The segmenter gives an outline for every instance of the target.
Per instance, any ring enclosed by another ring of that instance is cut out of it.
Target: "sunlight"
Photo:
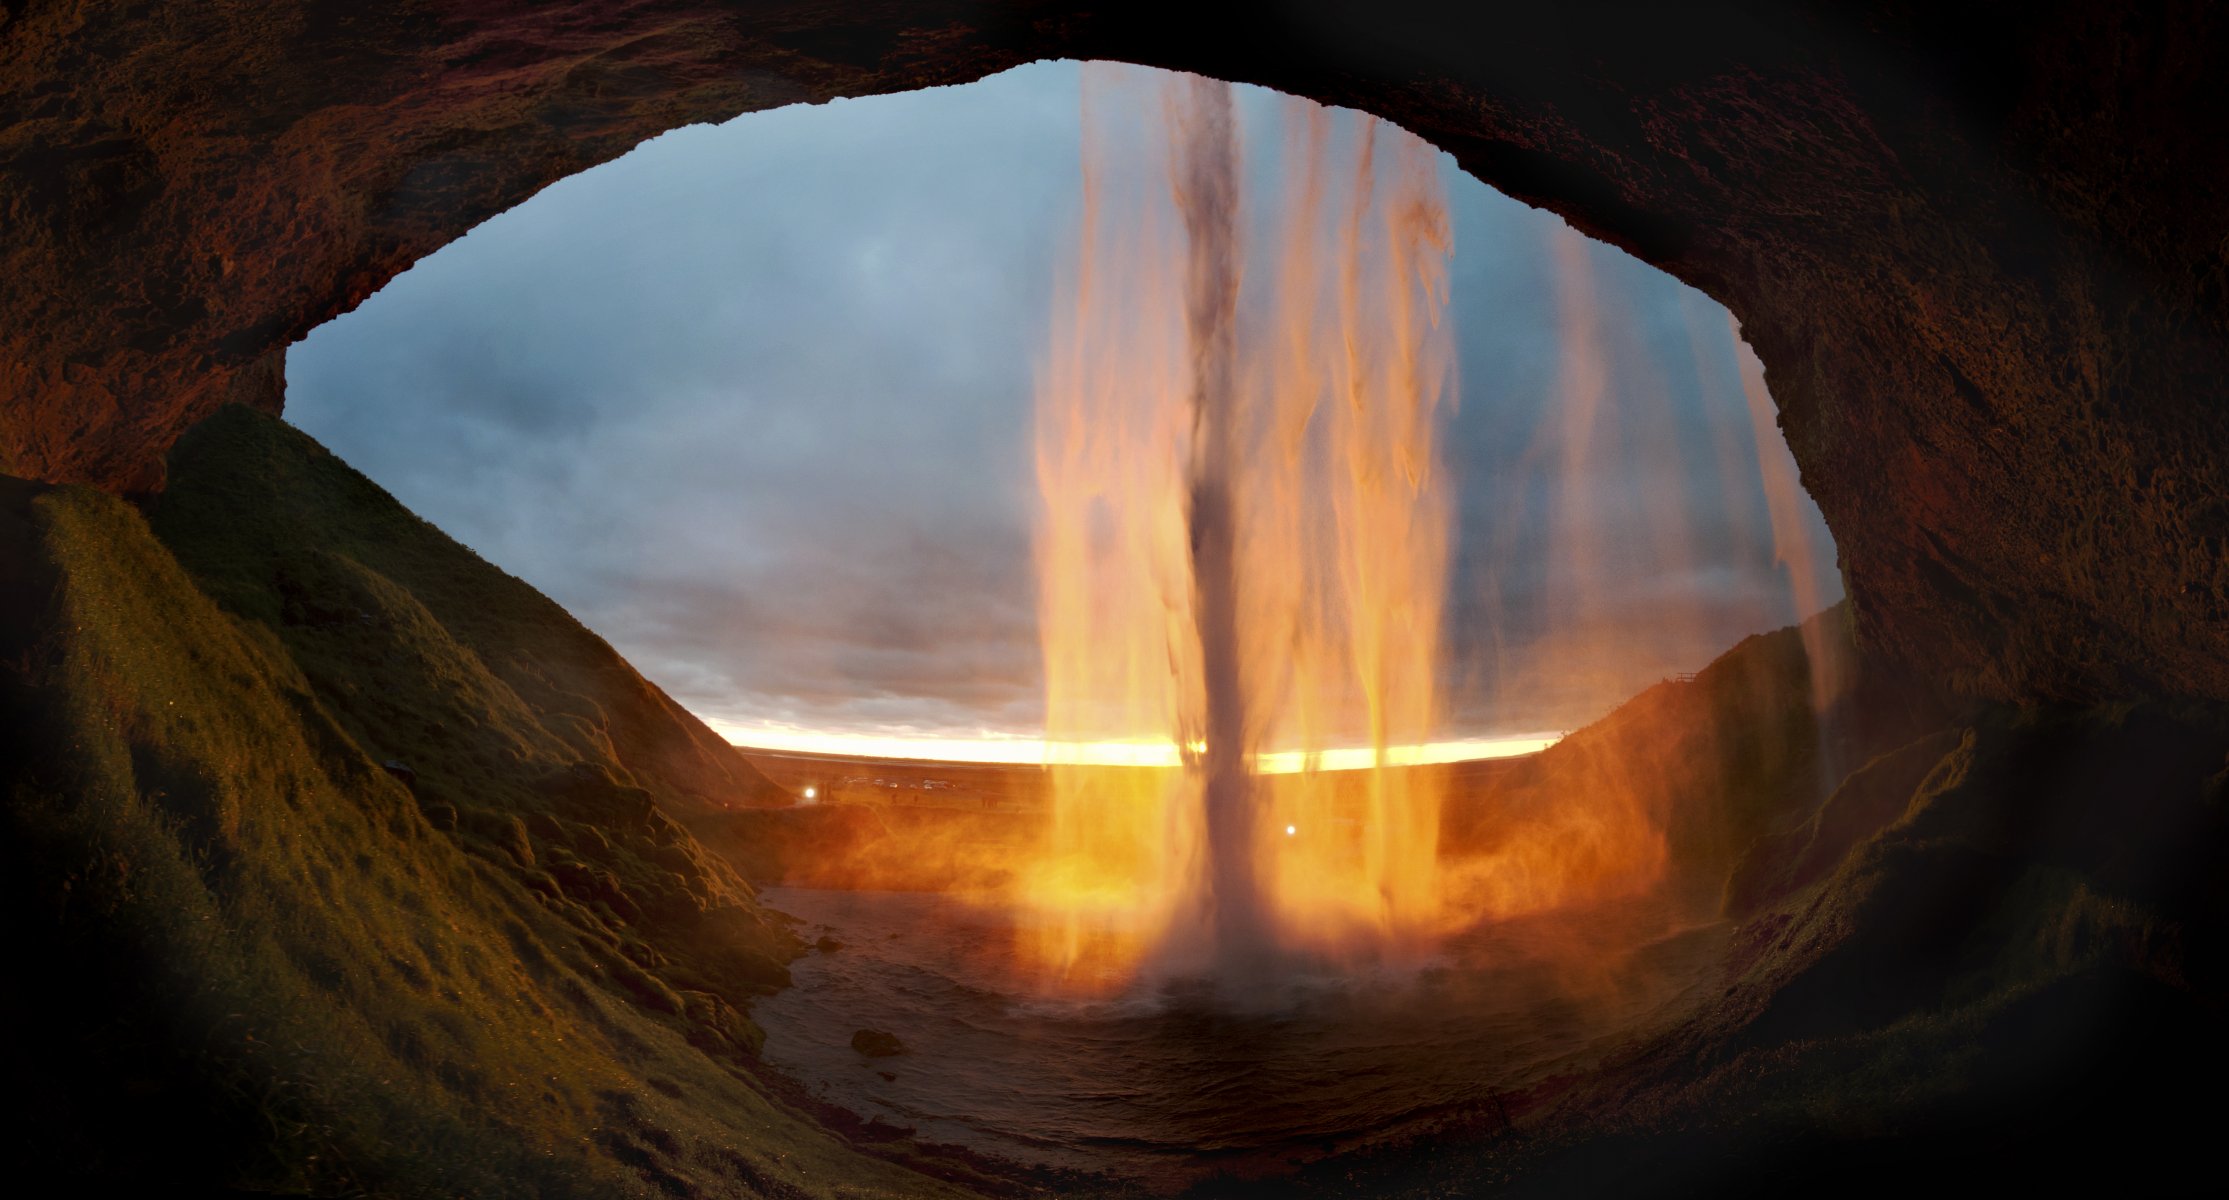
[[[1182,765],[1182,756],[1174,741],[1054,742],[987,730],[970,737],[815,730],[778,723],[741,723],[713,717],[700,718],[727,742],[744,749],[845,758],[988,764],[1156,767],[1173,768]],[[1383,765],[1438,765],[1536,754],[1559,741],[1561,733],[1527,732],[1504,736],[1387,747]],[[1312,752],[1297,750],[1266,751],[1253,756],[1253,768],[1256,774],[1293,774],[1309,769],[1321,771],[1367,770],[1378,764],[1370,747],[1335,747]]]

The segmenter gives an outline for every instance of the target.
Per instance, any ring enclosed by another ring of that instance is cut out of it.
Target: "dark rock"
[[[1830,874],[1856,846],[1902,817],[1930,775],[1957,761],[1962,739],[1961,730],[1940,731],[1875,758],[1844,779],[1805,821],[1759,838],[1735,863],[1727,878],[1723,913],[1742,919]],[[1970,746],[1970,731],[1963,735]]]
[[[415,788],[417,781],[417,772],[404,762],[398,759],[387,759],[381,765],[384,771],[408,787]]]
[[[898,1141],[913,1135],[917,1131],[912,1127],[885,1124],[877,1114],[863,1124],[841,1130],[854,1142],[864,1144],[882,1144]]]
[[[2229,12],[2209,5],[2137,6],[2094,0],[2020,9],[1865,0],[1639,6],[1596,0],[1523,8],[1297,0],[1233,22],[1197,22],[1173,6],[931,0],[797,8],[745,22],[710,0],[643,6],[556,2],[521,20],[503,8],[422,19],[413,6],[374,1],[332,21],[299,0],[236,8],[43,6],[11,18],[0,54],[0,203],[10,229],[0,251],[0,472],[141,493],[160,489],[166,446],[228,401],[277,410],[286,346],[485,218],[669,128],[792,103],[962,82],[1042,57],[1111,58],[1206,72],[1373,112],[1431,139],[1476,176],[1696,285],[1732,308],[1763,361],[1804,481],[1828,517],[1866,641],[1974,693],[2007,698],[2158,692],[2229,698],[2229,257],[2224,256],[2229,110],[2215,93],[2229,61]]]
[[[905,1047],[895,1035],[884,1031],[869,1029],[860,1029],[853,1034],[850,1044],[855,1051],[868,1057],[888,1057],[905,1053]]]
[[[831,936],[823,935],[814,942],[814,948],[824,954],[835,952],[845,947],[843,942]]]

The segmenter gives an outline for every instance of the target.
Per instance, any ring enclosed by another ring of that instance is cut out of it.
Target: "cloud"
[[[785,109],[672,132],[605,166],[561,182],[413,267],[357,310],[311,333],[290,355],[288,416],[431,521],[552,595],[691,707],[735,720],[768,719],[835,729],[1036,730],[1040,685],[1029,533],[1031,385],[1077,202],[1077,67],[1039,63],[970,86]],[[1461,735],[1555,723],[1665,669],[1691,669],[1742,635],[1793,617],[1772,548],[1722,309],[1606,246],[1591,249],[1619,420],[1651,412],[1648,442],[1598,456],[1582,483],[1606,529],[1595,541],[1634,549],[1594,590],[1634,635],[1626,677],[1569,697],[1545,689],[1556,577],[1571,557],[1555,538],[1558,335],[1547,241],[1559,222],[1448,170],[1458,246],[1453,279],[1463,398],[1444,445],[1461,483],[1448,677]],[[1644,536],[1670,496],[1688,512],[1684,552],[1671,556]],[[1645,628],[1669,602],[1707,613],[1679,637]],[[1735,433],[1749,472],[1728,469],[1724,448]]]

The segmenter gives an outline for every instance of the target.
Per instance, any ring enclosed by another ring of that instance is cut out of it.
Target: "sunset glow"
[[[1046,767],[1020,794],[888,782],[802,797],[808,802],[1006,809],[1020,821],[1009,841],[910,835],[903,861],[863,858],[823,864],[844,886],[905,888],[928,864],[1015,928],[1016,962],[1039,990],[1106,994],[1171,972],[1257,982],[1304,964],[1420,963],[1459,929],[1636,894],[1662,878],[1668,845],[1655,781],[1592,762],[1586,786],[1569,787],[1570,758],[1497,795],[1525,798],[1484,808],[1471,776],[1406,768],[1535,754],[1562,736],[1524,729],[1468,738],[1452,692],[1485,683],[1529,724],[1560,723],[1573,694],[1612,694],[1649,662],[1635,629],[1673,630],[1682,644],[1709,642],[1711,594],[1653,596],[1637,621],[1627,578],[1688,579],[1705,559],[1691,499],[1639,507],[1601,480],[1636,478],[1677,436],[1664,379],[1645,370],[1624,328],[1603,318],[1594,252],[1567,226],[1545,234],[1542,301],[1554,311],[1555,401],[1529,426],[1511,425],[1508,458],[1526,482],[1495,494],[1492,572],[1532,573],[1541,611],[1509,615],[1523,642],[1495,643],[1467,681],[1450,666],[1485,647],[1449,641],[1458,503],[1440,443],[1457,405],[1450,313],[1453,229],[1434,152],[1397,128],[1291,99],[1239,113],[1225,84],[1108,65],[1084,68],[1079,221],[1036,369],[1034,546],[1043,726],[816,726],[808,719],[709,722],[744,749],[848,759]],[[1513,531],[1537,526],[1553,553],[1536,569],[1522,566]],[[1722,465],[1749,470],[1735,427],[1716,446]],[[1773,529],[1779,559],[1799,571],[1809,560],[1781,534],[1780,504]],[[1501,620],[1490,579],[1482,619]],[[1264,169],[1245,158],[1282,141]]]
[[[1447,589],[1449,497],[1435,439],[1454,398],[1445,308],[1451,232],[1433,151],[1403,131],[1292,100],[1274,112],[1286,140],[1281,179],[1262,202],[1245,195],[1242,142],[1228,84],[1093,65],[1085,67],[1083,220],[1037,394],[1039,616],[1053,772],[1051,827],[1040,859],[1025,872],[1022,903],[1041,920],[1043,960],[1054,975],[1104,981],[1110,957],[1146,955],[1165,967],[1250,975],[1289,955],[1371,958],[1429,935],[1440,923],[1438,776],[1392,769],[1422,759],[1440,718],[1440,618]],[[1119,774],[1084,769],[1112,745],[1182,771]]]
[[[708,717],[704,723],[739,748],[849,758],[988,764],[1178,767],[1183,760],[1174,741],[1070,743],[991,732],[971,737],[810,730],[788,725],[741,723]],[[1560,739],[1560,733],[1525,733],[1506,736],[1388,747],[1385,760],[1389,765],[1430,765],[1521,756],[1541,751]],[[1369,747],[1335,747],[1316,752],[1315,769],[1333,771],[1368,769],[1375,755]],[[1303,770],[1309,755],[1297,749],[1257,753],[1253,768],[1261,774],[1288,774]]]

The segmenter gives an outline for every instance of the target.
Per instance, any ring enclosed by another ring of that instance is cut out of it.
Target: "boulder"
[[[885,1031],[870,1029],[860,1029],[853,1034],[850,1044],[855,1051],[867,1057],[876,1058],[895,1056],[906,1052],[904,1045],[895,1035]]]

